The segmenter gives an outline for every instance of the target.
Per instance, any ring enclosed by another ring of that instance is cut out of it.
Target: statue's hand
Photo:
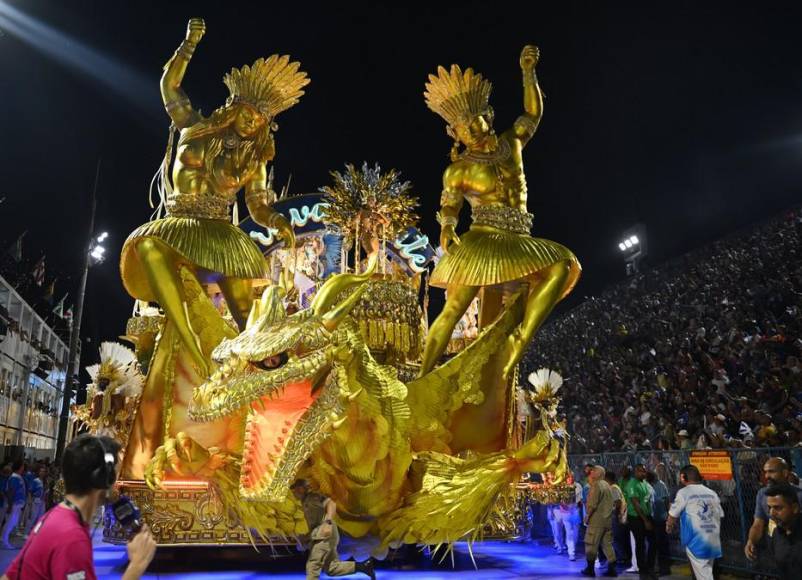
[[[284,242],[286,249],[294,249],[296,242],[294,231],[292,225],[285,219],[276,225],[276,229],[278,230],[278,238]]]
[[[211,477],[218,470],[222,468],[232,460],[231,456],[214,447],[207,449],[202,446],[183,432],[179,432],[174,438],[168,438],[156,451],[153,458],[146,468],[144,478],[149,487],[156,489],[160,487],[164,478],[165,474],[169,472],[179,476],[193,476],[203,478]]]
[[[539,60],[540,53],[539,48],[533,45],[526,45],[522,50],[520,57],[520,65],[523,71],[527,72],[533,70],[536,66]]]
[[[440,239],[440,245],[444,253],[448,253],[449,247],[453,244],[458,245],[461,243],[453,225],[445,225],[441,228]]]
[[[188,21],[186,36],[187,41],[194,44],[198,44],[204,35],[206,30],[205,21],[201,18],[193,18]]]

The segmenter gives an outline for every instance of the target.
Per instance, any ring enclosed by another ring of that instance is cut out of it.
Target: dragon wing
[[[434,435],[444,430],[450,415],[465,404],[481,404],[485,398],[481,388],[482,371],[492,355],[504,347],[508,336],[516,325],[513,304],[519,298],[515,298],[496,321],[481,332],[475,341],[456,356],[431,372],[407,384],[409,406],[413,410],[412,416],[420,431],[428,432]]]

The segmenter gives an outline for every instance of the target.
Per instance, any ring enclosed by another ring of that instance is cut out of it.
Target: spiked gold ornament
[[[326,220],[330,223],[337,225],[342,231],[354,238],[357,218],[361,217],[362,227],[371,230],[381,231],[380,219],[385,221],[385,234],[389,239],[393,239],[409,227],[416,224],[418,217],[414,210],[418,203],[416,199],[409,194],[412,184],[408,181],[402,182],[398,171],[394,169],[382,173],[381,167],[377,164],[371,169],[365,161],[360,171],[350,164],[346,164],[346,171],[342,174],[336,171],[330,172],[334,180],[333,185],[321,187],[325,200],[329,205],[326,209]]]
[[[289,56],[273,55],[266,59],[259,59],[250,66],[246,65],[239,69],[233,69],[224,77],[224,81],[230,92],[228,104],[243,102],[252,106],[271,119],[281,112],[295,105],[305,92],[301,89],[310,82],[305,72],[299,71],[300,63],[291,61]]]
[[[489,98],[492,88],[492,84],[470,68],[463,72],[458,65],[452,65],[448,72],[442,65],[438,67],[437,76],[430,74],[424,95],[428,107],[443,118],[451,126],[469,123],[477,116],[487,112],[489,105]]]

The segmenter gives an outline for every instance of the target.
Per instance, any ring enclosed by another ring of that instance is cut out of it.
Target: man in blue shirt
[[[670,574],[670,565],[669,540],[665,529],[670,501],[670,496],[669,491],[666,485],[658,476],[654,471],[647,474],[647,480],[654,490],[654,494],[653,517],[655,529],[655,537],[657,560],[659,570],[658,575],[666,575]]]
[[[26,536],[29,534],[31,529],[44,513],[45,509],[45,490],[44,483],[46,479],[46,469],[43,467],[39,467],[38,474],[33,480],[30,488],[31,502],[31,508],[28,521],[26,528]]]
[[[27,493],[25,483],[22,475],[25,467],[24,461],[20,458],[11,463],[13,472],[8,481],[6,491],[6,496],[9,507],[8,510],[8,516],[2,532],[2,547],[5,549],[16,549],[11,544],[9,540],[10,535],[16,528],[18,524],[27,499]]]

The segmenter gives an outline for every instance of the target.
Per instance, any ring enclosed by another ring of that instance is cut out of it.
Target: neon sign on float
[[[422,272],[428,259],[424,254],[417,253],[416,250],[425,249],[429,243],[429,237],[414,230],[408,230],[393,242],[393,246],[397,252],[407,263],[411,269],[417,273]],[[325,209],[330,204],[323,202],[317,202],[311,208],[305,204],[299,208],[292,207],[288,210],[290,222],[293,228],[303,228],[311,221],[315,223],[322,223],[325,218]],[[250,237],[257,243],[265,247],[271,246],[275,241],[275,235],[279,231],[272,228],[265,228],[267,234],[256,231],[250,231]]]

